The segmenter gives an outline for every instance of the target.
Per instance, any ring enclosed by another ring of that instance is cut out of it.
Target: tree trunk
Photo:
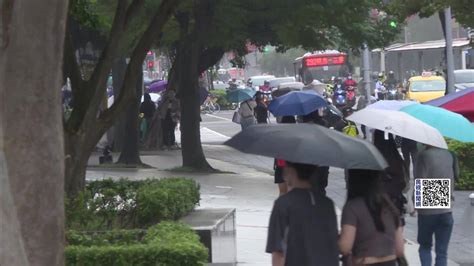
[[[114,99],[118,99],[123,83],[127,66],[126,59],[123,57],[121,57],[116,59],[112,68],[112,74],[114,93]],[[126,115],[121,113],[117,118],[112,131],[113,133],[113,150],[119,152],[117,151],[122,151],[123,145],[123,141],[125,137],[124,131],[125,133]]]
[[[201,142],[200,131],[200,101],[198,85],[198,73],[200,49],[200,45],[195,42],[188,42],[182,39],[180,43],[179,55],[177,57],[177,68],[179,81],[178,88],[181,110],[181,139],[182,151],[183,167],[190,167],[198,170],[205,171],[212,170],[204,155]]]
[[[60,0],[29,1],[21,0],[1,0],[1,16],[2,20],[0,54],[0,115],[0,156],[0,183],[1,188],[0,199],[1,230],[0,237],[0,265],[64,265],[64,158],[61,95],[63,45],[68,1]],[[3,151],[6,158],[1,157]],[[5,165],[9,168],[7,173]]]
[[[138,120],[139,112],[139,105],[142,93],[143,81],[143,72],[140,64],[140,66],[137,70],[139,78],[137,79],[136,90],[136,99],[129,105],[128,110],[126,114],[126,118],[125,131],[122,150],[118,162],[116,162],[120,164],[133,165],[143,165],[140,159],[139,150],[139,118]]]

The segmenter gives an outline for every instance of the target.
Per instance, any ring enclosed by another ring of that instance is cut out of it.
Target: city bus
[[[295,77],[298,81],[308,84],[313,80],[318,80],[324,83],[329,83],[332,77],[346,77],[349,73],[349,69],[346,63],[347,61],[347,54],[334,50],[330,50],[326,51],[321,51],[313,53],[308,53],[301,57],[295,59],[294,65]]]

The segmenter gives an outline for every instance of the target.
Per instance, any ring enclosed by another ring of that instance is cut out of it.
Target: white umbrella
[[[157,93],[149,93],[150,96],[152,101],[155,103],[158,103],[161,98],[161,95]],[[113,105],[114,101],[114,96],[110,96],[108,99],[108,108],[109,108]],[[141,97],[141,102],[145,101],[144,100],[144,96]]]
[[[384,131],[395,135],[440,148],[447,149],[447,145],[442,135],[438,130],[423,122],[403,112],[386,110],[365,108],[351,115],[346,119],[368,127]]]

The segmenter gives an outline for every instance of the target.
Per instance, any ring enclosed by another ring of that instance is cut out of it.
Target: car
[[[226,90],[229,86],[229,85],[223,82],[213,82],[213,89],[216,90]]]
[[[279,77],[272,79],[268,80],[269,84],[269,85],[272,89],[274,88],[278,88],[278,86],[282,83],[295,82],[295,78],[293,77]]]
[[[468,88],[473,88],[474,86],[474,69],[463,69],[461,70],[456,70],[454,71],[455,81],[455,87],[456,91],[462,90]]]
[[[264,85],[264,82],[273,79],[275,79],[275,76],[271,75],[263,75],[261,76],[253,76],[248,79],[248,82],[251,82],[253,87],[256,89],[257,89],[261,86]]]
[[[425,102],[441,97],[445,95],[446,85],[445,79],[441,76],[437,76],[430,72],[423,72],[421,76],[415,76],[410,78],[404,91],[406,94],[406,99],[416,101],[421,103]]]

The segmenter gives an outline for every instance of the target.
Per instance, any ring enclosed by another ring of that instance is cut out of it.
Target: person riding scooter
[[[381,73],[378,75],[378,79],[375,84],[375,98],[378,100],[383,100],[385,99],[386,89],[383,81],[384,79],[383,73]]]
[[[345,106],[347,102],[347,93],[345,89],[341,80],[342,79],[336,78],[334,82],[334,86],[333,101],[334,105],[335,105],[340,108]]]
[[[388,77],[386,81],[384,83],[385,88],[387,89],[387,93],[386,98],[389,100],[394,100],[398,99],[398,87],[397,89],[398,82],[395,77],[395,75],[393,71],[389,71]]]
[[[343,86],[347,94],[347,100],[350,104],[351,106],[355,105],[356,98],[355,95],[355,90],[357,87],[357,82],[354,80],[353,79],[351,75],[349,75],[347,79],[344,81]]]

